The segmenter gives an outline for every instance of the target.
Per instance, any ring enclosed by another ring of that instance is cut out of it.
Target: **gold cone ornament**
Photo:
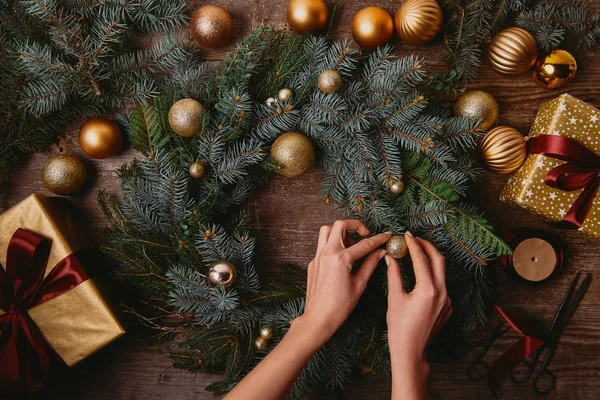
[[[419,45],[427,43],[434,39],[441,28],[443,20],[442,10],[435,0],[404,0],[395,15],[394,19],[396,31],[401,40],[408,44],[415,45]]]
[[[478,128],[484,129],[488,129],[495,125],[498,117],[499,109],[498,105],[493,96],[486,92],[479,90],[475,90],[471,91],[467,91],[456,103],[453,110],[454,115],[460,117],[468,117],[480,121]]]
[[[522,135],[516,130],[512,128],[504,126],[498,126],[487,133],[482,140],[479,147],[480,153],[487,168],[492,172],[500,174],[508,174],[513,172],[519,168],[523,163],[526,157],[526,142]]]
[[[516,27],[511,27],[500,32],[493,37],[488,47],[488,57],[492,68],[498,72],[505,74],[520,74],[526,72],[535,64],[538,54],[537,44],[534,36],[526,30]]]
[[[554,89],[564,85],[574,78],[577,70],[577,64],[575,59],[569,52],[562,50],[554,50],[547,56],[539,58],[533,68],[533,76],[534,80],[538,85],[547,89]]]
[[[327,6],[323,0],[290,0],[287,7],[286,14],[286,19],[288,24],[293,31],[300,34],[317,32],[323,29],[326,25],[328,17],[328,11]]]
[[[354,40],[364,49],[373,50],[385,44],[391,39],[394,30],[394,26],[392,18],[388,12],[382,8],[373,6],[364,8],[357,12],[352,21],[351,29]]]
[[[200,114],[204,111],[203,105],[199,102],[190,98],[185,98],[174,103],[169,110],[168,117],[169,124],[174,132],[183,137],[191,137],[198,131]]]
[[[286,132],[276,139],[271,148],[271,156],[276,163],[281,165],[281,174],[289,178],[296,177],[303,174],[313,166],[315,161],[315,153],[314,148],[311,142],[307,137],[300,133],[294,132]]]
[[[116,155],[122,147],[123,141],[122,133],[120,127],[114,121],[100,117],[89,119],[80,129],[78,138],[81,149],[90,157],[97,159],[102,159],[111,157]]]
[[[77,157],[65,154],[58,154],[50,157],[45,163],[42,169],[42,182],[45,187],[54,194],[63,195],[70,195],[79,192],[85,183],[87,176],[87,172],[85,166],[81,160]]]
[[[195,10],[190,21],[190,30],[195,40],[202,46],[210,48],[217,48],[225,46],[230,42],[233,35],[234,29],[233,19],[229,13],[221,7],[213,5],[205,5]]]

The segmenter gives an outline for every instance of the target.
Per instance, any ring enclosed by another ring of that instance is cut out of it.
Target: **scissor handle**
[[[511,367],[510,372],[510,376],[512,380],[516,383],[523,383],[527,381],[531,377],[534,366],[534,362],[523,358],[516,361]]]
[[[477,359],[470,363],[467,369],[467,375],[470,380],[474,381],[478,381],[483,379],[486,375],[488,371],[488,366],[486,362],[480,359]]]
[[[554,389],[556,382],[556,378],[554,374],[549,370],[544,368],[540,368],[535,375],[532,381],[532,388],[536,394],[544,395],[550,393]],[[540,382],[540,378],[545,376],[549,379],[542,379]]]

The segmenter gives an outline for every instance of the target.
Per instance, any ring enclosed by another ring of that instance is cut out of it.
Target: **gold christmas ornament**
[[[271,156],[276,163],[282,165],[281,174],[289,178],[297,177],[310,169],[314,165],[315,157],[314,147],[308,138],[303,134],[295,132],[286,132],[276,139],[271,148]]]
[[[263,340],[267,341],[272,339],[273,335],[273,332],[271,327],[262,327],[260,331],[260,336]]]
[[[408,252],[408,248],[404,236],[397,235],[391,237],[386,244],[386,250],[389,255],[397,259],[405,257]]]
[[[373,50],[387,43],[393,35],[394,27],[392,18],[388,12],[383,8],[371,6],[364,8],[357,12],[352,21],[351,29],[354,40],[363,48]]]
[[[554,89],[562,86],[574,78],[577,70],[577,64],[575,59],[569,52],[562,50],[554,50],[547,56],[539,58],[533,68],[533,76],[534,80],[538,85],[547,89]]]
[[[195,40],[202,46],[210,48],[217,48],[225,46],[230,42],[233,35],[234,29],[233,20],[230,14],[226,10],[221,7],[213,5],[205,5],[194,11],[190,24],[190,30]]]
[[[318,80],[318,86],[321,91],[325,93],[329,94],[337,92],[340,88],[342,84],[342,77],[337,71],[333,70],[325,70],[319,75]]]
[[[266,105],[271,108],[275,108],[277,104],[276,99],[272,97],[269,97],[265,102]]]
[[[259,336],[255,338],[254,345],[256,350],[259,351],[263,351],[267,349],[268,345],[268,344],[267,340],[263,339],[263,338]]]
[[[100,117],[89,119],[80,129],[78,138],[81,149],[90,157],[97,159],[102,159],[114,156],[118,153],[122,146],[123,142],[123,137],[120,127],[114,121]]]
[[[400,179],[390,179],[388,182],[389,189],[392,193],[399,194],[403,192],[405,188],[405,186],[404,182]]]
[[[168,115],[169,124],[175,133],[183,137],[191,137],[198,131],[200,114],[204,111],[203,105],[199,102],[190,98],[186,98],[178,101],[173,104],[170,109]]]
[[[462,117],[468,117],[473,119],[480,120],[478,127],[486,130],[495,125],[498,117],[499,109],[498,105],[493,96],[486,92],[479,90],[475,90],[471,91],[467,91],[456,103],[453,111],[455,116]]]
[[[492,172],[500,174],[508,174],[518,169],[523,163],[526,157],[526,142],[522,135],[516,130],[512,128],[504,126],[498,126],[487,133],[482,140],[479,147],[480,153],[487,168]]]
[[[427,43],[434,39],[441,28],[443,20],[442,10],[435,0],[404,0],[395,15],[394,20],[396,31],[401,40],[408,44],[415,45],[419,45]]]
[[[516,27],[511,27],[500,32],[493,37],[488,47],[488,56],[491,66],[498,72],[505,74],[520,74],[525,72],[531,68],[536,61],[538,54],[538,47],[534,36],[526,30]]]
[[[218,287],[222,287],[226,288],[231,286],[235,280],[236,274],[236,270],[234,266],[230,262],[223,260],[217,260],[209,265],[207,273],[209,282],[214,286]]]
[[[328,11],[327,6],[323,0],[290,0],[287,7],[286,14],[286,20],[291,29],[295,32],[300,34],[309,33],[313,33],[322,30],[326,25],[328,17]]]
[[[82,161],[78,158],[67,154],[59,154],[49,157],[42,169],[42,181],[44,186],[50,191],[58,195],[70,195],[79,192],[85,183],[87,176],[86,168]]]
[[[288,88],[282,88],[278,93],[278,97],[281,102],[285,102],[291,100],[291,99],[293,96],[293,92]]]
[[[198,179],[203,177],[205,172],[205,163],[201,161],[200,161],[190,164],[189,169],[189,174],[194,178]]]

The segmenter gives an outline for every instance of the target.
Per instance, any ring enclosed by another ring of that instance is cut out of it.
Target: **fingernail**
[[[391,258],[390,256],[386,254],[385,257],[385,261],[388,267],[389,266],[391,265]]]
[[[379,258],[380,261],[387,253],[388,252],[384,249],[383,248],[380,252],[378,259]]]
[[[413,234],[409,231],[408,230],[405,232],[405,236],[407,236],[411,238],[414,238]]]

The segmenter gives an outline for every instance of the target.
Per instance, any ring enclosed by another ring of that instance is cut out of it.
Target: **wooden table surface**
[[[498,303],[548,325],[572,277],[578,271],[592,272],[595,278],[587,294],[563,335],[551,367],[557,378],[556,389],[547,397],[553,399],[596,399],[600,397],[600,247],[575,232],[557,230],[521,209],[512,208],[497,201],[506,177],[486,173],[473,195],[481,199],[488,217],[500,231],[521,226],[538,228],[558,234],[567,246],[567,262],[561,276],[536,288],[508,282],[501,291]],[[172,368],[167,353],[172,344],[157,344],[147,338],[147,332],[134,328],[125,337],[79,365],[44,393],[41,398],[101,400],[106,399],[160,399],[181,400],[214,398],[203,388],[217,377],[208,373],[190,374]],[[258,254],[256,262],[263,277],[268,273],[275,275],[278,267],[287,262],[307,265],[315,251],[319,225],[332,223],[336,217],[334,210],[317,196],[323,171],[316,168],[298,179],[275,178],[269,187],[255,196],[250,205],[254,232],[258,240]],[[499,124],[513,127],[526,134],[540,104],[566,92],[600,107],[600,48],[591,51],[577,54],[579,70],[574,82],[559,90],[547,91],[536,86],[529,73],[516,77],[507,77],[494,73],[486,64],[482,67],[479,79],[469,85],[470,89],[484,89],[496,97],[500,107]],[[119,189],[114,169],[137,156],[136,152],[129,149],[108,160],[93,160],[84,156],[76,142],[78,123],[66,134],[68,151],[84,159],[92,176],[86,191],[71,200],[85,215],[85,222],[94,231],[106,225],[95,200],[97,190],[102,188],[117,197]],[[213,0],[213,4],[219,5],[230,11],[236,22],[234,42],[224,49],[205,52],[206,58],[216,64],[251,28],[263,24],[284,26],[287,0]],[[470,382],[465,374],[469,358],[453,365],[434,364],[430,381],[431,397],[444,399],[489,398],[483,382]],[[34,155],[29,162],[17,171],[11,194],[0,208],[3,211],[34,192],[44,192],[40,177],[41,168],[49,153]],[[387,399],[390,393],[390,382],[379,376],[359,376],[350,383],[341,398],[352,399]],[[374,0],[367,2],[356,0],[340,1],[343,5],[337,38],[349,38],[351,17],[366,4],[382,6],[393,14],[400,0]],[[440,70],[443,64],[440,38],[432,44],[419,47],[406,46],[394,39],[398,53],[404,55],[415,53],[423,56],[429,69]],[[501,399],[536,398],[528,384],[516,385],[507,379],[500,392]],[[519,336],[510,331],[488,353],[486,360],[492,362]],[[586,0],[595,7],[600,8],[593,0]],[[333,398],[328,393],[317,398]]]

